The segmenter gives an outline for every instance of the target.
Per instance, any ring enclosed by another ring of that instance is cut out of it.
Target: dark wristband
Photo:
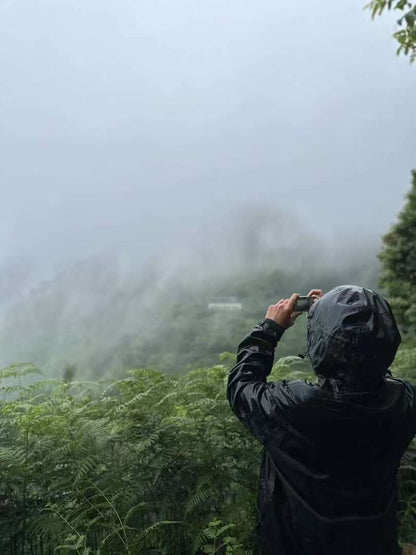
[[[279,324],[273,320],[269,318],[264,318],[266,319],[262,322],[266,323],[267,326],[277,333],[281,335],[284,333],[285,329]]]

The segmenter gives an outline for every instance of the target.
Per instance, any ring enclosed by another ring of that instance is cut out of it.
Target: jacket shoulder
[[[319,387],[314,383],[308,380],[304,379],[296,379],[294,380],[283,380],[282,384],[283,383],[288,392],[292,397],[294,401],[301,403],[317,397],[320,393]]]
[[[395,390],[399,393],[402,393],[408,401],[410,406],[416,408],[416,385],[410,382],[406,379],[389,376],[386,381],[389,391],[394,392]]]

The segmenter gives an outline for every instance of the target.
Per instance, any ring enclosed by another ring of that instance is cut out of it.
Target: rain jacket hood
[[[316,374],[322,378],[327,378],[333,389],[344,391],[360,391],[377,389],[384,384],[386,373],[394,358],[401,341],[401,337],[393,314],[387,301],[373,290],[353,285],[341,285],[331,290],[313,304],[308,314],[307,331],[308,354]]]

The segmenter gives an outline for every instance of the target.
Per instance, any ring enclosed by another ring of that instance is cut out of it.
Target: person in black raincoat
[[[270,306],[264,319],[239,343],[236,363],[228,376],[227,397],[234,414],[264,446],[258,489],[258,523],[255,530],[256,552],[266,555],[393,555],[401,553],[397,538],[397,473],[401,458],[416,431],[416,388],[406,381],[393,377],[389,369],[401,341],[401,337],[388,301],[374,291],[354,285],[341,285],[323,295],[321,290],[313,290],[308,294],[317,297],[308,312],[307,333],[308,355],[318,379],[317,385],[305,380],[266,382],[272,368],[275,348],[283,333],[300,314],[293,311],[298,294]]]

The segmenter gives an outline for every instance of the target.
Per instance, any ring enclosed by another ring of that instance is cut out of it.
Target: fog
[[[289,3],[241,0],[194,2],[187,0],[89,0],[0,0],[0,124],[1,134],[0,303],[2,364],[30,357],[41,364],[61,363],[60,347],[84,362],[106,343],[103,366],[112,348],[152,320],[152,334],[157,330],[156,304],[194,288],[194,294],[230,276],[281,268],[305,277],[312,268],[338,272],[339,278],[374,281],[381,235],[386,232],[401,209],[415,162],[416,140],[415,68],[405,59],[395,57],[394,18],[387,15],[373,22],[360,1]],[[101,315],[108,324],[88,337],[84,334]],[[115,309],[115,293],[127,298]],[[109,321],[112,310],[117,314],[117,326]]]
[[[0,322],[0,361],[3,366],[19,361],[32,361],[49,374],[61,375],[67,365],[75,365],[79,374],[107,376],[121,373],[129,367],[145,367],[163,371],[180,373],[198,366],[218,363],[218,355],[223,352],[233,352],[247,330],[264,318],[268,305],[294,292],[305,294],[314,286],[326,290],[342,283],[354,283],[373,288],[377,286],[379,239],[363,234],[358,242],[356,236],[326,237],[314,233],[294,217],[266,204],[253,202],[250,206],[240,207],[231,212],[218,228],[199,226],[197,234],[183,234],[182,241],[160,249],[144,263],[140,264],[130,249],[92,255],[68,265],[53,277],[30,287],[3,307]],[[236,297],[244,309],[238,313],[211,312],[208,307],[210,302],[223,295]],[[288,342],[283,344],[280,355],[303,351],[305,335],[304,322],[300,322]]]

